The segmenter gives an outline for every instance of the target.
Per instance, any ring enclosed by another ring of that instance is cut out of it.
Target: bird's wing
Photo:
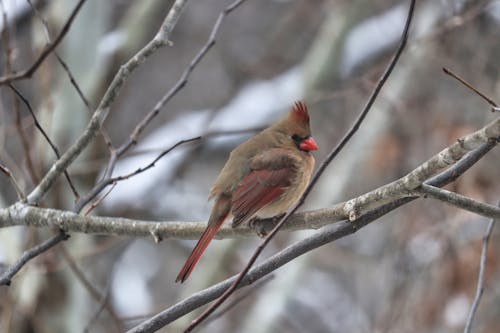
[[[236,226],[252,217],[258,210],[279,198],[291,184],[296,175],[297,169],[295,165],[296,161],[281,149],[273,149],[256,156],[252,161],[251,171],[240,183],[233,194],[232,200],[233,226]]]

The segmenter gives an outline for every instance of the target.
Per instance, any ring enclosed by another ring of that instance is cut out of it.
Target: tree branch
[[[129,60],[126,64],[122,65],[107,89],[84,132],[77,140],[53,165],[41,181],[27,197],[28,204],[36,204],[45,195],[57,178],[80,154],[88,145],[91,139],[93,139],[97,134],[108,114],[111,106],[120,92],[123,86],[133,72],[149,57],[159,49],[169,44],[169,38],[183,10],[187,3],[187,0],[176,0],[163,22],[158,32],[152,40]]]
[[[500,219],[500,207],[494,206],[489,204],[483,203],[477,201],[457,193],[452,192],[447,190],[424,184],[423,184],[415,190],[414,193],[423,197],[430,197],[442,201],[459,208],[487,217],[495,219]]]
[[[345,205],[344,209],[350,220],[354,220],[365,213],[378,206],[409,195],[425,181],[438,172],[450,166],[460,159],[466,154],[478,146],[491,140],[495,143],[500,140],[500,117],[499,117],[481,129],[460,139],[454,144],[443,150],[405,176],[389,184],[385,185],[354,199],[348,201]]]
[[[30,78],[37,70],[43,62],[58,45],[66,35],[70,28],[79,11],[85,2],[87,0],[80,0],[77,4],[66,22],[58,35],[53,42],[49,43],[30,67],[16,74],[7,75],[0,77],[0,86],[18,80]]]

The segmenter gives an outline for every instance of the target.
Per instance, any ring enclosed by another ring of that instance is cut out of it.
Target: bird
[[[257,219],[267,219],[282,215],[299,200],[309,183],[314,167],[315,160],[311,152],[318,149],[318,145],[311,135],[309,113],[306,104],[298,100],[284,117],[238,146],[233,150],[212,187],[209,194],[209,200],[214,199],[214,204],[210,214],[207,226],[178,275],[175,282],[183,283],[190,275],[206,250],[209,244],[225,221],[232,217],[232,228],[237,227],[242,224]]]

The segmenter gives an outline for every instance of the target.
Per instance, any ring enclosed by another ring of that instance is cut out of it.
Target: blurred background
[[[321,149],[314,154],[319,163],[351,125],[367,99],[398,42],[407,12],[409,1],[272,0],[249,0],[226,17],[218,34],[216,45],[195,69],[186,87],[167,104],[141,137],[136,147],[119,161],[114,175],[121,175],[151,162],[159,153],[179,140],[210,133],[209,138],[167,154],[152,170],[118,184],[91,214],[150,220],[205,221],[212,205],[206,199],[211,185],[232,148],[285,113],[295,100],[305,100],[310,109],[313,134]],[[275,271],[272,278],[257,286],[226,314],[200,328],[202,332],[461,332],[475,293],[482,239],[488,220],[426,198],[412,202],[352,235],[316,250]],[[452,70],[500,103],[500,1],[418,0],[408,47],[359,132],[327,170],[302,209],[307,210],[328,207],[399,178],[462,136],[476,130],[495,118],[484,101],[442,72],[442,66]],[[156,245],[153,240],[71,234],[71,239],[28,264],[14,279],[10,287],[0,287],[0,332],[119,332],[196,292],[240,271],[259,242],[258,237],[214,242],[188,282],[180,286],[173,281],[195,242],[168,239]],[[119,67],[153,37],[173,1],[87,0],[57,52],[64,59],[92,107],[96,106]],[[115,147],[121,144],[145,115],[176,82],[207,39],[219,13],[231,2],[226,0],[190,1],[171,37],[172,45],[157,52],[132,75],[112,108],[105,125]],[[87,125],[90,114],[55,57],[51,54],[32,79],[14,83],[28,99],[45,129],[64,152]],[[27,111],[6,86],[0,88],[0,163],[10,168],[25,190],[30,191],[55,159]],[[26,0],[0,0],[2,14],[1,74],[26,68],[47,43],[43,25]],[[493,231],[487,262],[485,292],[474,323],[474,333],[495,333],[500,326],[500,229]],[[447,189],[493,204],[500,194],[499,150],[493,151]],[[96,183],[110,155],[100,135],[68,170],[82,195]],[[13,263],[24,250],[47,238],[52,231],[17,228],[0,229],[0,268]],[[49,24],[50,36],[54,38],[77,2],[73,0],[32,1]],[[74,197],[62,176],[40,205],[44,207],[73,210]],[[281,232],[266,249],[263,258],[315,231]],[[7,178],[0,176],[0,206],[5,207],[18,200]],[[194,317],[191,313],[161,331],[178,332]],[[85,286],[78,270],[92,286]],[[103,309],[101,297],[108,297]]]

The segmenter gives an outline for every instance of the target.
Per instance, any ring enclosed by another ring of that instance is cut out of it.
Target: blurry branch
[[[466,324],[464,329],[464,333],[470,333],[472,328],[472,323],[481,299],[484,289],[484,275],[486,264],[487,251],[489,240],[493,230],[495,223],[495,219],[492,219],[489,224],[487,230],[486,235],[483,237],[482,248],[480,263],[479,273],[476,292],[474,300],[466,321]],[[500,207],[500,200],[497,204],[497,207]],[[500,221],[498,218],[497,221]]]
[[[76,6],[73,10],[70,16],[57,36],[54,41],[46,45],[44,49],[31,66],[24,70],[18,73],[14,74],[8,74],[4,76],[0,77],[0,86],[18,80],[30,78],[37,70],[50,53],[55,49],[65,36],[69,30],[79,11],[83,5],[86,0],[80,0]]]
[[[57,158],[60,158],[60,154],[58,149],[55,145],[42,127],[35,114],[28,100],[23,96],[19,90],[15,88],[12,84],[8,84],[9,87],[25,105],[29,111],[30,114],[33,119],[35,126],[40,132],[47,142],[53,151]],[[76,198],[79,198],[79,195],[67,171],[68,170],[64,170],[64,174],[72,191]]]
[[[471,90],[482,98],[488,103],[492,106],[492,112],[494,112],[498,110],[498,106],[492,99],[488,97],[462,78],[457,75],[450,70],[444,67],[442,69],[444,73],[454,78],[461,83],[466,87]]]
[[[459,208],[487,217],[495,219],[500,219],[500,207],[495,206],[488,204],[479,202],[467,197],[447,190],[424,184],[423,183],[420,187],[415,190],[415,194],[425,197],[430,197],[447,203]]]
[[[83,333],[87,333],[91,332],[91,328],[98,319],[100,315],[105,308],[109,303],[109,297],[110,291],[111,279],[108,279],[108,282],[106,286],[105,291],[103,295],[101,300],[99,302],[99,306],[98,308],[85,327],[83,331]],[[124,319],[118,318],[119,322],[117,322],[121,325],[117,326],[118,333],[119,332],[123,332],[123,328],[122,321]]]
[[[61,66],[66,73],[72,85],[75,89],[77,93],[89,112],[93,112],[93,108],[81,89],[72,73],[67,64],[58,53],[57,51],[54,51],[54,55]],[[32,0],[26,0],[35,14],[41,22],[44,28],[44,30],[48,43],[51,43],[51,39],[50,34],[48,23],[40,12],[33,3]],[[110,148],[111,146],[111,140],[104,128],[101,128],[100,131],[106,144]]]
[[[238,286],[238,288],[251,284],[289,262],[302,255],[319,247],[349,235],[395,209],[416,199],[416,197],[409,197],[400,199],[377,208],[351,222],[344,220],[337,224],[325,227],[313,235],[294,243],[265,260],[251,269]],[[219,297],[238,277],[234,276],[221,282],[194,294],[161,312],[128,331],[127,333],[152,332],[161,328]],[[488,152],[496,146],[496,142],[490,141],[481,145],[447,170],[431,178],[425,183],[434,186],[441,187],[454,181],[476,163]]]
[[[22,119],[18,100],[16,97],[14,92],[12,90],[12,108],[15,115],[15,125],[21,144],[25,158],[27,170],[34,185],[39,181],[39,177],[36,171],[35,165],[30,153],[30,146],[28,137],[22,123]],[[11,39],[8,18],[4,2],[0,0],[0,5],[2,12],[3,23],[2,36],[2,40],[5,56],[5,72],[7,76],[12,73],[12,59],[13,49],[11,43]]]
[[[10,180],[11,181],[20,201],[25,199],[25,195],[23,191],[9,169],[6,167],[0,164],[0,171],[6,175]]]
[[[27,262],[43,253],[48,250],[62,241],[66,240],[70,237],[64,231],[60,230],[57,234],[48,239],[42,243],[24,252],[22,256],[11,266],[5,271],[0,274],[0,285],[10,285],[11,281],[13,277]]]
[[[153,39],[121,67],[108,87],[97,108],[93,114],[89,123],[83,133],[69,149],[64,153],[62,157],[55,162],[42,180],[28,196],[27,201],[31,204],[37,204],[40,199],[45,195],[57,178],[80,154],[97,134],[108,114],[111,106],[120,92],[122,87],[129,78],[131,74],[153,54],[162,47],[169,45],[169,38],[183,10],[187,3],[187,0],[176,0]]]
[[[391,183],[356,198],[350,200],[345,204],[344,209],[350,220],[354,220],[368,211],[376,207],[401,198],[408,196],[421,185],[426,180],[433,175],[453,164],[460,159],[466,154],[480,145],[491,140],[495,142],[500,141],[500,116],[481,129],[458,140],[454,144],[443,150],[405,176]]]
[[[79,212],[104,189],[118,180],[123,180],[112,176],[117,160],[127,152],[132,146],[136,145],[141,134],[153,119],[158,115],[160,111],[179,91],[185,87],[188,82],[189,77],[195,68],[215,44],[216,36],[225,17],[228,14],[242,4],[246,0],[238,0],[225,8],[219,15],[212,29],[208,39],[191,61],[178,80],[171,89],[169,89],[139,123],[135,127],[127,140],[121,144],[119,148],[111,150],[111,155],[107,165],[106,170],[102,178],[75,206],[74,211]],[[122,179],[125,179],[141,172],[137,172]],[[187,140],[199,140],[200,137]],[[165,154],[163,153],[155,162]]]
[[[94,287],[91,282],[87,279],[85,275],[78,267],[74,259],[65,247],[65,246],[61,244],[60,251],[63,257],[67,263],[70,269],[84,287],[95,301],[102,307],[107,310],[113,322],[116,327],[116,332],[122,332],[123,328],[120,320],[117,314],[114,310],[110,303],[106,294],[101,294],[101,292]]]

